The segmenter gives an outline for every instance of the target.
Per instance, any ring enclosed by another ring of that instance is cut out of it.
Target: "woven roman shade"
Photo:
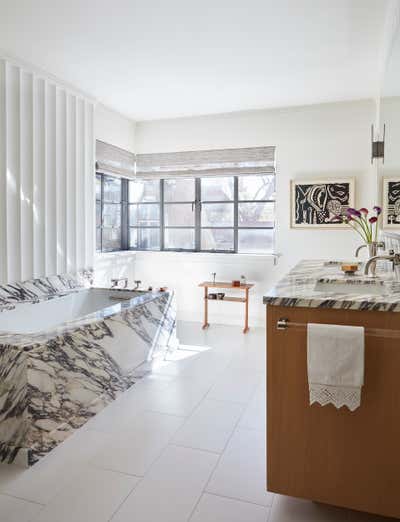
[[[135,176],[135,155],[130,152],[99,140],[96,140],[96,171],[106,174],[118,175],[118,176],[131,178]]]
[[[192,177],[218,176],[229,175],[275,174],[275,147],[257,147],[253,148],[247,148],[212,150],[166,153],[136,154],[136,176],[140,178],[167,178],[183,176]]]

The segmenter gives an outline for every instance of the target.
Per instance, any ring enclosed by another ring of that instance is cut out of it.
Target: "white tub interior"
[[[135,297],[142,294],[138,292],[121,292],[121,294],[111,290],[101,289],[86,289],[69,295],[55,298],[50,300],[35,304],[28,303],[18,304],[16,309],[0,313],[0,333],[20,334],[37,333],[54,329],[60,326],[64,323],[75,320],[110,307],[115,307],[115,312],[119,311],[121,307],[121,302],[125,302],[128,297]]]

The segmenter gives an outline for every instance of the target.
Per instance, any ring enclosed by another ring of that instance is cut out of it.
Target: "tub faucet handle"
[[[119,285],[119,283],[123,282],[124,284],[123,288],[127,288],[128,284],[128,278],[126,277],[122,277],[124,278],[112,278],[111,281],[111,288],[117,288]]]
[[[137,290],[142,282],[141,280],[136,280],[134,281],[135,285],[135,290]]]

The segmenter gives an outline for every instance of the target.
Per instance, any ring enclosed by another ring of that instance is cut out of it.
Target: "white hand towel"
[[[310,404],[317,402],[322,405],[331,404],[338,408],[344,405],[353,411],[360,406],[361,394],[361,389],[364,382],[364,327],[323,324],[316,324],[308,323],[307,357],[308,365],[308,376],[310,399]]]

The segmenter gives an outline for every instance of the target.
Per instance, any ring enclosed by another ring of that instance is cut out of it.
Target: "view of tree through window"
[[[96,180],[97,250],[102,251],[125,250],[159,250],[255,253],[273,252],[274,242],[275,214],[275,175],[259,175],[211,177],[198,178],[150,179],[126,180],[98,174]]]
[[[116,251],[122,249],[122,180],[116,177],[101,175],[96,175],[96,225],[97,249],[101,251]]]

